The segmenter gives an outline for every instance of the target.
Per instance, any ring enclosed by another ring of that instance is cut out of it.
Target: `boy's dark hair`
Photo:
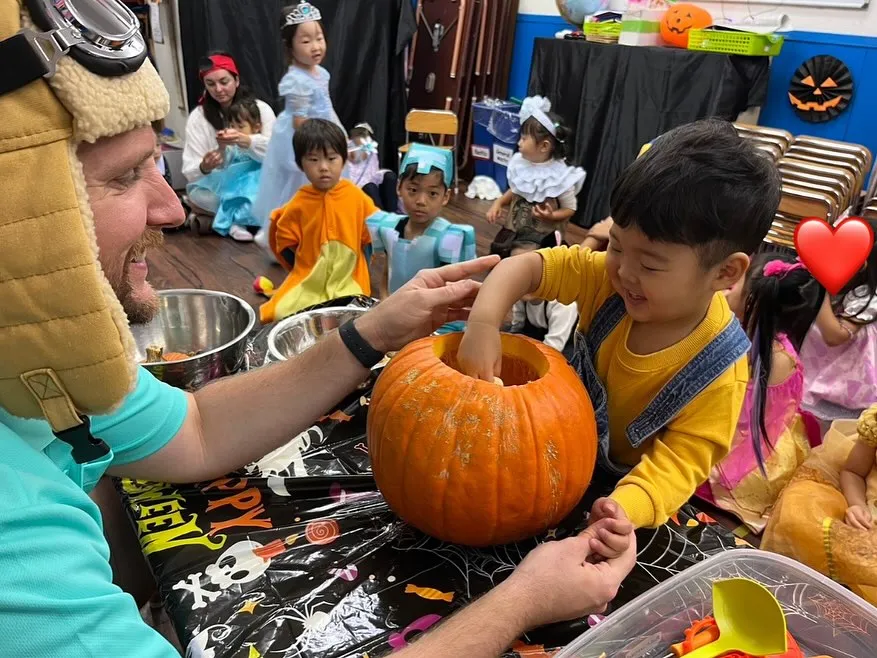
[[[548,117],[555,125],[556,136],[551,134],[536,118],[531,117],[526,120],[521,127],[521,135],[532,137],[537,143],[547,140],[552,146],[551,158],[565,161],[569,154],[569,147],[572,143],[573,135],[572,130],[565,126],[561,117],[553,112],[547,112]]]
[[[213,97],[205,89],[201,104],[206,119],[215,130],[223,130],[228,127],[229,115]],[[198,60],[199,73],[204,74],[214,69],[214,63],[210,60],[210,56],[221,56],[232,57],[227,51],[215,50]],[[231,104],[233,104],[245,98],[255,98],[245,86],[239,84]],[[228,72],[233,78],[239,79],[234,73]]]
[[[293,53],[293,46],[295,35],[302,24],[286,25],[286,16],[292,12],[298,5],[298,3],[283,7],[280,21],[281,37],[283,41],[284,49],[288,65],[292,65],[295,61]],[[325,37],[325,28],[322,21],[314,21],[319,25]]]
[[[773,346],[779,333],[785,334],[796,351],[800,351],[805,337],[816,317],[824,300],[825,290],[813,277],[809,271],[802,267],[769,276],[764,273],[765,266],[772,261],[779,261],[793,266],[798,262],[795,257],[775,252],[764,252],[754,256],[743,282],[744,307],[743,326],[752,343],[750,354],[753,386],[753,399],[750,431],[754,449],[760,468],[764,470],[761,438],[772,448],[771,440],[767,432],[765,418],[767,391],[771,375],[773,355]]]
[[[234,101],[229,107],[228,112],[229,121],[234,121],[240,123],[248,123],[255,127],[261,125],[261,114],[255,98],[251,97],[245,97]]]
[[[702,267],[708,270],[736,251],[754,255],[769,230],[780,201],[780,177],[774,164],[758,152],[752,144],[739,136],[731,123],[722,120],[708,119],[681,126],[659,137],[647,151],[624,170],[616,181],[610,197],[611,214],[615,223],[622,228],[636,227],[653,241],[686,245],[698,250]]]
[[[340,156],[345,163],[348,155],[348,141],[344,131],[331,121],[320,119],[307,119],[295,132],[293,138],[293,145],[296,164],[301,168],[304,157],[311,152],[317,151],[329,156],[333,151]]]
[[[439,167],[432,166],[428,174],[423,174],[418,171],[418,163],[413,163],[408,165],[405,169],[400,172],[399,181],[400,184],[405,182],[412,181],[421,177],[437,173],[441,174],[441,184],[446,191],[448,187],[445,182],[444,172]]]
[[[857,273],[845,287],[839,293],[833,306],[835,314],[855,324],[864,326],[877,321],[877,317],[869,318],[868,308],[877,296],[877,244],[872,249],[866,262],[864,269]],[[854,314],[845,313],[844,306],[846,295],[861,286],[867,287],[863,294],[855,294],[857,305],[861,305],[861,310]],[[877,236],[877,220],[871,219],[865,219],[875,233]]]

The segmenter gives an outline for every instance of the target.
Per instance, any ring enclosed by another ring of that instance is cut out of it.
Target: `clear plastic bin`
[[[712,614],[712,581],[735,577],[751,578],[766,586],[776,597],[784,609],[789,630],[807,657],[826,655],[836,658],[875,658],[877,654],[877,609],[839,585],[801,564],[783,556],[756,550],[740,549],[722,553],[686,570],[627,604],[565,648],[555,658],[623,658],[663,658],[670,653],[670,645],[683,640],[684,632],[696,621]]]

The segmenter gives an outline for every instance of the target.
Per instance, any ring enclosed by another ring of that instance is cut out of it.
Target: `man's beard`
[[[163,232],[156,229],[147,229],[141,237],[125,256],[124,263],[120,273],[115,266],[112,270],[106,269],[105,273],[128,318],[129,322],[133,324],[144,324],[150,322],[158,311],[158,300],[156,295],[150,295],[148,299],[140,299],[135,296],[129,277],[129,271],[131,262],[143,260],[145,253],[150,249],[162,247],[164,240]]]

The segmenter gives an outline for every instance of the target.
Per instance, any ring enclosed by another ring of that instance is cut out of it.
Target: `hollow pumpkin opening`
[[[548,373],[549,365],[547,358],[532,344],[517,336],[509,334],[501,334],[503,358],[502,363],[502,370],[499,376],[505,386],[521,386],[540,379]],[[457,362],[457,353],[463,334],[459,332],[438,337],[433,344],[433,349],[436,357],[449,367],[459,372],[461,371]]]

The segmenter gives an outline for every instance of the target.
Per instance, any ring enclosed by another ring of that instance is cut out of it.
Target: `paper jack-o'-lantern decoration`
[[[789,99],[798,117],[806,121],[816,123],[829,121],[835,118],[848,107],[853,91],[853,79],[848,67],[841,60],[829,55],[818,55],[807,60],[797,69],[790,82]]]
[[[523,540],[557,526],[578,504],[591,480],[597,455],[596,421],[589,397],[577,374],[558,351],[527,338],[502,333],[503,364],[499,382],[478,381],[457,371],[456,354],[462,335],[457,333],[417,340],[398,353],[380,375],[373,390],[367,423],[368,445],[375,480],[389,507],[408,523],[431,536],[448,542],[481,547]]]
[[[665,12],[660,23],[660,31],[662,39],[667,45],[683,48],[688,48],[689,33],[690,29],[703,29],[712,25],[713,20],[709,12],[702,8],[692,4],[682,3],[673,6]]]

